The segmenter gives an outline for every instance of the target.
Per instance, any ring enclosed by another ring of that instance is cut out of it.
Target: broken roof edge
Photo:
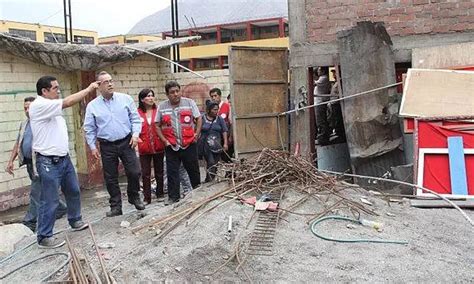
[[[149,52],[153,53],[165,48],[184,43],[200,39],[200,36],[194,36],[164,40],[141,43],[129,44],[125,45],[135,49],[132,50],[126,48],[124,44],[97,45],[83,45],[60,43],[44,43],[14,36],[4,33],[0,33],[0,51],[4,51],[12,55],[27,59],[31,61],[64,70],[69,71],[92,71],[120,62],[126,61]]]

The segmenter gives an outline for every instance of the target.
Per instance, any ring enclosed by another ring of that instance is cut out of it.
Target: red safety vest
[[[228,127],[230,124],[229,116],[230,114],[230,104],[225,102],[223,102],[219,109],[218,114],[220,116],[223,118],[227,125]]]
[[[178,115],[181,127],[181,144],[180,146],[184,148],[190,145],[194,140],[195,134],[193,124],[194,119],[191,107],[182,106],[178,106]],[[161,128],[162,132],[165,137],[173,146],[177,146],[177,138],[172,126],[172,119],[171,115],[174,110],[170,108],[168,109],[160,109],[161,115]]]
[[[163,142],[159,139],[156,128],[155,121],[156,116],[157,112],[157,108],[153,109],[151,120],[151,124],[148,124],[146,113],[139,108],[138,111],[140,118],[141,116],[142,126],[141,132],[139,135],[141,142],[138,143],[138,150],[140,155],[153,154],[163,152],[165,148]]]

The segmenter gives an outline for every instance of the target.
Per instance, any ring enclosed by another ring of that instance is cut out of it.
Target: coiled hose
[[[316,231],[316,225],[326,220],[341,220],[348,221],[362,225],[361,221],[354,219],[346,217],[334,215],[326,216],[318,219],[313,222],[310,228],[312,233],[316,236],[324,240],[331,241],[346,243],[357,243],[361,242],[368,243],[374,243],[397,244],[408,244],[408,242],[403,240],[394,240],[372,239],[342,239],[329,237],[322,235]]]

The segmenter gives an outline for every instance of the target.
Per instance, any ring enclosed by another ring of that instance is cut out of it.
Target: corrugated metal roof
[[[288,7],[287,0],[235,0],[231,1],[227,0],[182,0],[178,1],[179,23],[180,30],[189,28],[210,26],[220,24],[238,23],[251,20],[283,17],[288,18]],[[139,21],[129,32],[129,34],[158,34],[162,32],[171,31],[171,7],[168,7]]]
[[[200,37],[196,36],[142,43],[122,45],[123,44],[97,45],[82,45],[59,43],[48,43],[38,42],[27,39],[16,37],[9,34],[0,33],[0,51],[4,51],[16,56],[20,57],[42,64],[68,71],[79,70],[95,70],[119,62],[130,60],[145,53],[141,51],[127,49],[125,45],[148,52],[156,52],[162,49],[168,48],[173,45],[180,44],[190,41],[199,39]]]

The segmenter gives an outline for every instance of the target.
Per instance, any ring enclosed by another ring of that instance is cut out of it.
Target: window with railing
[[[261,39],[278,38],[279,36],[279,26],[277,25],[274,25],[270,26],[261,26],[263,27],[257,26],[252,26],[252,38],[255,39]]]
[[[139,43],[139,40],[126,40],[125,43],[129,44],[138,43]]]
[[[204,70],[215,69],[219,69],[218,58],[212,58],[208,59],[196,59],[195,63],[194,70]]]
[[[247,39],[247,32],[245,28],[241,29],[224,29],[224,27],[221,31],[221,42],[224,43],[231,42],[246,41]]]
[[[79,44],[94,44],[94,38],[92,37],[82,36],[74,35],[74,43]]]
[[[56,43],[66,43],[66,39],[65,34],[58,33],[44,32],[44,40],[45,42]]]
[[[10,28],[9,31],[9,33],[14,35],[21,36],[21,37],[28,38],[32,40],[36,40],[36,31],[27,30],[19,29]]]

